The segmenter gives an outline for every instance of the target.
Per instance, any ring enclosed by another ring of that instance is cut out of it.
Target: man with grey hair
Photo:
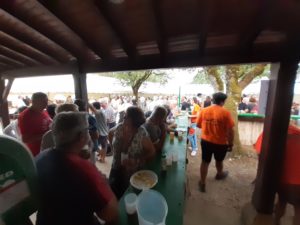
[[[104,113],[101,109],[101,106],[99,102],[95,102],[91,104],[89,104],[90,111],[91,110],[94,114],[97,122],[99,134],[98,143],[100,147],[101,145],[101,149],[99,152],[99,161],[103,163],[105,162],[105,158],[108,144],[108,134],[109,130],[107,125],[106,118]]]
[[[50,130],[44,134],[42,138],[41,147],[41,151],[42,151],[49,148],[55,147],[54,141],[52,133],[52,130]],[[65,112],[78,112],[78,106],[74,104],[66,103],[64,104],[58,105],[55,110],[55,114],[57,115],[58,113]]]
[[[41,92],[37,92],[32,95],[32,105],[20,114],[18,120],[18,124],[22,140],[28,147],[35,157],[40,151],[40,147],[43,135],[47,132],[52,121],[51,119],[45,110],[48,104],[48,98],[46,94]]]
[[[100,103],[101,103],[101,106],[106,117],[107,121],[108,128],[110,129],[116,126],[116,115],[112,107],[109,105],[107,100],[106,99],[102,99]]]
[[[81,112],[62,112],[55,117],[52,126],[53,135],[56,148],[44,151],[36,158],[36,162],[40,192],[40,202],[37,217],[36,225],[64,225],[68,224],[77,225],[98,225],[96,214],[100,219],[105,221],[105,224],[117,224],[118,212],[118,203],[105,178],[90,161],[84,159],[79,155],[84,146],[88,144],[90,138],[89,133],[88,114]]]

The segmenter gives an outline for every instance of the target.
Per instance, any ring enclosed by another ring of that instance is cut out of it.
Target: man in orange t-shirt
[[[199,187],[201,192],[206,192],[205,183],[206,179],[209,165],[211,161],[213,154],[216,161],[216,165],[217,173],[215,179],[220,180],[224,179],[228,176],[228,172],[223,170],[223,161],[225,158],[227,151],[231,151],[233,145],[234,131],[233,133],[234,122],[229,111],[223,108],[223,106],[227,98],[226,94],[220,92],[213,94],[213,102],[214,104],[202,110],[197,120],[197,126],[202,129],[201,139],[202,155],[202,161],[200,170],[200,174],[201,178],[199,182]]]
[[[286,146],[284,154],[283,166],[279,184],[279,187],[277,191],[278,195],[278,202],[276,206],[275,213],[275,224],[279,224],[281,218],[285,212],[286,204],[289,203],[293,205],[295,213],[294,224],[300,224],[300,163],[299,165],[300,157],[300,129],[292,125],[289,125]],[[263,137],[262,133],[258,138],[256,143],[254,147],[259,155],[260,154]]]

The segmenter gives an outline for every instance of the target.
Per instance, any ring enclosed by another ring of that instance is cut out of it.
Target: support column
[[[276,191],[278,186],[281,173],[283,159],[290,116],[291,107],[294,93],[294,86],[298,65],[298,61],[293,61],[282,62],[279,64],[272,64],[268,98],[266,114],[264,125],[264,137],[262,143],[262,151],[260,157],[256,183],[253,195],[252,202],[258,213],[271,214],[273,210]]]
[[[86,77],[86,73],[76,73],[78,74],[73,74],[74,83],[75,91],[75,95],[76,99],[81,99],[85,101],[89,100],[88,99],[87,88]]]
[[[13,79],[9,79],[7,84],[5,87],[5,80],[4,78],[0,78],[0,115],[2,119],[2,124],[3,128],[9,125],[10,121],[9,114],[8,103],[7,98],[11,88],[13,81]]]

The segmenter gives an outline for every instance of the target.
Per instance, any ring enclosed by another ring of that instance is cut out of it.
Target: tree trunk
[[[222,79],[221,75],[219,71],[219,67],[208,67],[206,70],[206,74],[209,76],[210,80],[215,92],[223,92],[224,90],[224,83]]]
[[[228,95],[228,97],[225,104],[225,108],[227,108],[230,112],[234,121],[235,124],[234,129],[234,139],[233,154],[234,156],[239,155],[242,153],[242,148],[239,135],[238,120],[237,103],[231,95]]]
[[[240,101],[242,90],[238,83],[238,66],[227,66],[226,71],[226,88],[228,97],[226,102],[225,104],[225,108],[226,108],[230,111],[235,123],[234,130],[234,141],[233,154],[234,156],[239,155],[242,153],[242,148],[239,135],[238,120],[238,110],[237,112],[238,105]]]
[[[137,105],[139,105],[139,101],[138,94],[139,87],[132,87],[133,95],[135,96],[137,103]]]

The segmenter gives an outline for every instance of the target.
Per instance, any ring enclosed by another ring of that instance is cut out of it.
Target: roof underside
[[[300,55],[299,47],[300,41],[300,1],[294,0],[263,1],[258,0],[89,0],[1,0],[0,5],[0,75],[8,77],[86,72],[96,72],[125,70],[176,67],[258,62],[272,62],[279,61],[287,57],[296,58]]]

